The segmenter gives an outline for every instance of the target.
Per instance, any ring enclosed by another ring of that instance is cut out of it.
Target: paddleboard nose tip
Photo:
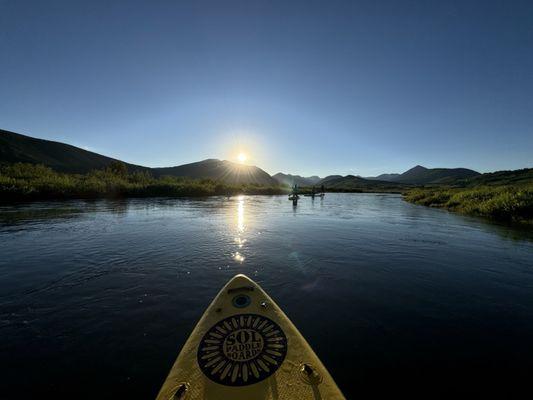
[[[244,274],[238,274],[231,278],[227,284],[227,286],[232,286],[230,287],[239,286],[256,286],[256,284],[254,281]]]
[[[230,282],[236,282],[241,281],[239,282],[253,283],[252,279],[251,279],[247,276],[244,274],[238,274],[231,278]]]

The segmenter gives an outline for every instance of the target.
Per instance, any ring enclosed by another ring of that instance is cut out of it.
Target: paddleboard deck
[[[158,395],[156,400],[330,400],[345,399],[327,370],[300,333],[279,307],[262,289],[259,285],[244,275],[240,274],[231,279],[214,299],[201,318],[182,349]]]

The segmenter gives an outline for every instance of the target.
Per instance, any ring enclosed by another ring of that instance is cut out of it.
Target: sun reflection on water
[[[243,236],[246,228],[245,225],[245,218],[244,209],[245,211],[244,203],[245,199],[242,195],[237,197],[237,237],[234,239],[239,249],[242,249],[247,240]],[[244,255],[238,251],[232,254],[235,261],[242,263],[245,259]]]
[[[237,252],[233,255],[234,260],[242,263],[245,259],[245,258],[241,253]]]
[[[244,196],[240,195],[242,196],[238,196],[237,201],[238,199],[237,212],[237,224],[238,234],[243,233],[245,228],[244,223]]]

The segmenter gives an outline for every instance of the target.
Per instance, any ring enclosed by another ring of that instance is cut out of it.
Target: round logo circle
[[[229,386],[247,386],[261,381],[272,375],[281,365],[285,358],[287,350],[287,338],[281,328],[273,321],[266,317],[254,314],[240,314],[223,319],[209,329],[202,339],[198,347],[197,358],[200,368],[207,377],[217,383]]]

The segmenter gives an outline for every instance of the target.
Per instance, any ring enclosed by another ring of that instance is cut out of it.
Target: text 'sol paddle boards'
[[[344,398],[334,381],[311,348],[296,328],[271,298],[254,282],[244,275],[237,275],[222,289],[203,315],[184,346],[158,395],[157,400],[333,400]]]

